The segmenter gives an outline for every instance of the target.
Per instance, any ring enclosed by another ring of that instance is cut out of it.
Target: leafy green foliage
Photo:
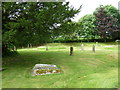
[[[24,2],[25,3],[21,2],[18,3],[12,2],[11,3],[7,2],[5,3],[2,3],[3,21],[3,35],[4,41],[3,39],[4,44],[11,43],[16,46],[18,47],[23,46],[27,46],[27,44],[31,44],[30,43],[35,45],[38,44],[48,42],[54,38],[61,35],[67,34],[71,30],[67,27],[71,26],[68,24],[71,22],[71,18],[75,16],[80,10],[81,7],[78,9],[77,10],[72,7],[67,6],[70,4],[67,1],[66,3],[60,2],[48,2],[50,3],[44,2]],[[9,36],[9,40],[8,38]]]
[[[86,39],[87,41],[91,40],[102,39],[100,40],[105,39],[111,39],[115,40],[120,38],[119,36],[120,32],[120,15],[118,11],[118,9],[111,5],[107,5],[103,6],[101,5],[100,7],[96,8],[96,10],[92,13],[94,14],[90,14],[86,15],[79,19],[78,23],[79,25],[77,29],[77,33],[79,37],[78,36],[79,40],[85,39],[84,40]]]
[[[59,28],[61,29],[65,29],[64,34],[62,31],[62,34],[59,34],[61,35],[56,38],[54,39],[60,41],[64,40],[68,41],[66,40],[76,40],[78,37],[77,33],[78,23],[74,22],[69,22],[65,24],[64,23],[62,27]],[[60,31],[59,33],[61,33]]]
[[[14,36],[16,32],[17,31],[11,30],[6,32],[3,34],[3,42],[7,44],[12,43],[13,43],[15,39],[14,40]]]
[[[107,15],[111,16],[115,18],[118,18],[119,17],[119,13],[118,9],[111,5],[107,5],[103,6],[104,9],[107,14]]]
[[[90,14],[89,14],[87,15],[86,15],[80,19],[78,23],[79,23],[79,28],[78,32],[81,38],[82,37],[89,39],[95,39],[95,36],[97,36],[97,30],[95,24],[96,19],[94,15]]]

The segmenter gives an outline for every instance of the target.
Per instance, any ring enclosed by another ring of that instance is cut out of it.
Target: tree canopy
[[[97,11],[94,12],[94,14],[96,18],[96,25],[99,33],[101,37],[105,39],[110,38],[116,38],[117,37],[118,39],[118,34],[120,31],[120,25],[118,15],[119,17],[119,13],[117,9],[110,5],[106,5],[108,6],[101,6],[95,10]]]
[[[3,30],[2,35],[3,41],[2,39],[3,45],[3,51],[10,48],[14,46],[20,47],[25,46],[27,47],[29,43],[30,44],[35,45],[39,45],[40,43],[44,43],[53,41],[58,40],[58,41],[63,40],[67,41],[68,40],[79,40],[84,39],[90,41],[88,40],[99,39],[111,39],[115,40],[116,39],[120,39],[120,14],[118,10],[118,9],[111,5],[100,6],[91,14],[86,15],[80,18],[78,22],[73,22],[72,19],[74,16],[80,12],[81,8],[77,9],[74,8],[69,6],[69,2],[3,2],[2,5],[2,28]]]
[[[95,39],[96,34],[97,36],[97,31],[95,23],[96,19],[94,15],[92,14],[88,14],[84,16],[77,22],[79,23],[79,27],[78,34],[82,37],[83,37],[89,40],[90,39]]]
[[[115,39],[120,39],[120,35],[119,37],[120,31],[120,14],[118,10],[118,9],[111,5],[104,5],[106,6],[100,5],[102,6],[97,7],[95,11],[94,10],[93,14],[88,14],[80,18],[78,22],[77,23],[79,24],[77,32],[80,38],[79,39],[81,38],[82,40],[82,38],[88,41],[90,40],[94,41],[94,39],[102,39],[100,40],[108,39],[117,40]]]
[[[18,2],[20,3],[12,2],[5,2],[3,3],[2,4],[2,11],[3,19],[2,17],[3,25],[3,44],[8,45],[12,44],[16,46],[20,46],[30,44],[28,43],[36,44],[48,42],[48,41],[53,39],[54,37],[69,33],[67,32],[70,32],[68,28],[66,28],[70,26],[67,24],[71,22],[71,18],[72,18],[80,11],[81,5],[79,9],[74,9],[73,7],[69,7],[69,2],[48,2],[27,2]]]

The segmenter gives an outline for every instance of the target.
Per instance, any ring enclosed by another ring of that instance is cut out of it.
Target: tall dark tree
[[[104,6],[100,6],[94,14],[95,14],[96,20],[96,25],[98,29],[98,31],[102,38],[106,40],[108,38],[114,38],[114,33],[119,32],[120,29],[118,21],[118,18],[108,15],[104,8],[102,7]]]
[[[119,28],[118,27],[119,31],[118,32],[114,32],[111,34],[113,39],[120,39],[120,14],[119,10],[115,7],[111,5],[107,5],[103,6],[103,7],[108,16],[110,16],[117,19],[117,23],[116,23]]]
[[[15,30],[13,30],[13,29],[17,27],[11,23],[14,23],[14,20],[12,20],[13,18],[12,19],[13,16],[16,17],[15,10],[16,12],[16,7],[14,6],[17,6],[16,3],[11,3],[13,2],[6,3],[2,2],[2,55],[4,55],[9,52],[9,48],[13,45],[15,38],[14,40]],[[8,27],[9,24],[11,27]],[[12,29],[10,28],[12,27]]]

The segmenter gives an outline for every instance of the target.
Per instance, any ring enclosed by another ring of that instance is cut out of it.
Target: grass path
[[[2,84],[3,88],[117,88],[118,86],[118,58],[117,47],[105,48],[100,47],[96,48],[99,49],[94,53],[93,53],[89,50],[81,51],[77,45],[74,54],[74,56],[69,56],[69,48],[62,48],[63,46],[66,47],[65,45],[62,46],[58,45],[57,47],[49,46],[52,48],[47,51],[45,51],[45,49],[36,48],[28,49],[22,49],[18,50],[19,54],[18,56],[13,57],[9,57],[3,58],[3,67],[7,69],[4,71],[3,72],[3,82]],[[55,64],[60,67],[61,67],[64,72],[65,73],[49,75],[41,76],[31,76],[31,70],[36,63],[47,64]],[[89,47],[90,46],[86,47],[89,48]]]

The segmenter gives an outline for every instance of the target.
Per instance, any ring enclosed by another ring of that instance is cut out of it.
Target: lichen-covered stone
[[[45,64],[37,64],[33,67],[32,74],[33,76],[38,75],[44,75],[48,74],[61,73],[63,71],[55,65]]]

